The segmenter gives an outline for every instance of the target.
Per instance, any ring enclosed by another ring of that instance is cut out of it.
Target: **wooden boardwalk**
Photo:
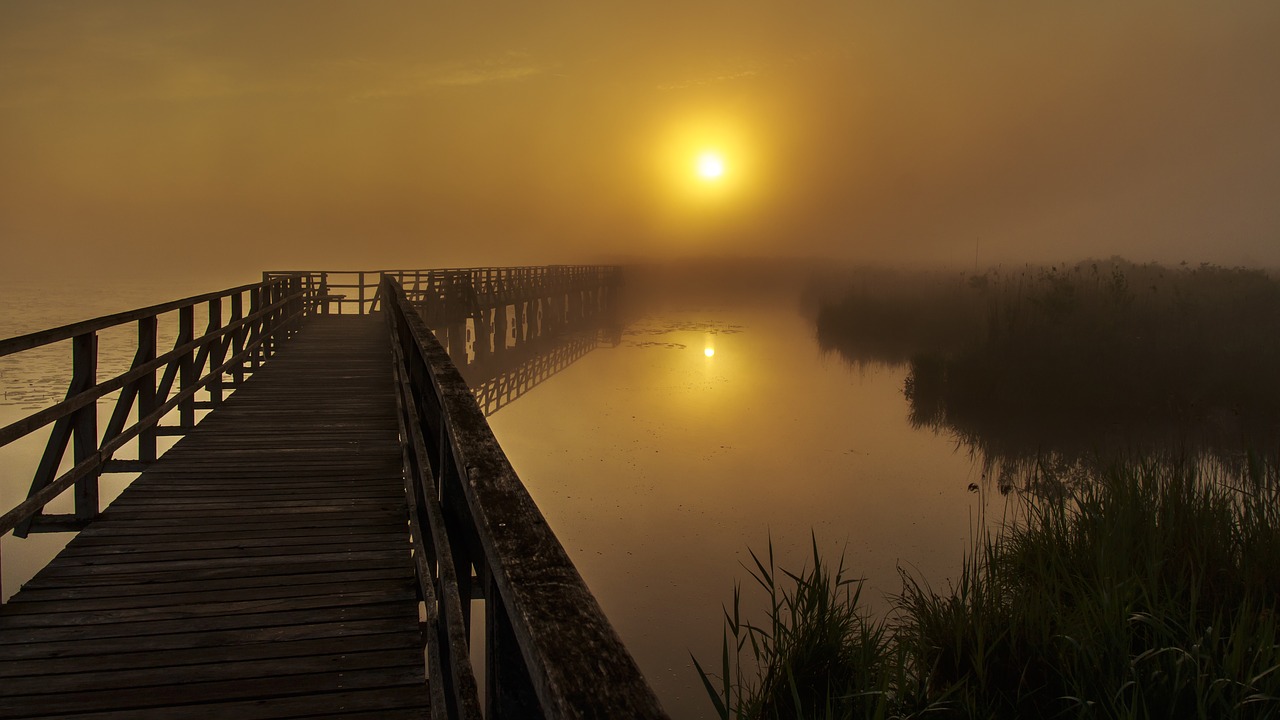
[[[382,317],[313,316],[301,334],[149,469],[0,610],[0,717],[172,718],[425,717],[428,704],[413,564],[410,555],[390,356]]]

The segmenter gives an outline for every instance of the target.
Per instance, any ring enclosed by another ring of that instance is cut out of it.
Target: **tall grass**
[[[892,640],[888,627],[865,614],[859,606],[861,583],[846,576],[842,557],[833,570],[821,557],[814,538],[812,565],[796,573],[776,568],[771,540],[765,563],[751,550],[754,567],[748,568],[754,586],[769,598],[762,623],[742,619],[740,588],[735,587],[732,605],[726,608],[720,672],[716,677],[706,672],[695,657],[694,662],[717,712],[723,719],[846,718],[885,718],[898,701],[895,695],[904,687],[906,658]]]
[[[889,617],[874,619],[859,609],[859,585],[846,579],[842,562],[832,569],[814,552],[811,566],[795,574],[774,569],[771,544],[767,564],[752,554],[754,584],[768,594],[770,611],[758,626],[739,616],[740,592],[727,612],[720,673],[702,675],[721,718],[844,718],[919,717],[1006,718],[1280,718],[1280,641],[1276,613],[1280,597],[1280,492],[1274,478],[1255,472],[1241,485],[1229,486],[1188,466],[1179,470],[1151,465],[1114,468],[1102,479],[1053,497],[1024,498],[1018,521],[974,539],[957,579],[942,592],[907,574]]]

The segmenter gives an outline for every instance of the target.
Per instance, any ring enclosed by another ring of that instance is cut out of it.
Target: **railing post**
[[[92,403],[74,412],[72,420],[74,464],[77,465],[92,458],[98,449],[97,424],[97,403]],[[76,387],[86,390],[96,385],[97,359],[97,336],[95,331],[73,337],[73,382]],[[75,483],[74,496],[75,516],[78,521],[86,522],[92,520],[99,512],[99,501],[98,484],[100,468]]]
[[[228,340],[231,344],[231,352],[232,356],[238,355],[244,348],[248,330],[245,325],[239,325],[232,333]],[[237,323],[244,318],[243,309],[243,293],[237,292],[230,296],[231,314],[229,320],[229,324]],[[244,380],[244,364],[243,360],[236,362],[232,369],[233,381],[237,390]]]
[[[189,305],[179,309],[179,333],[175,345],[180,346],[190,343],[194,338],[194,307]],[[194,348],[183,353],[179,359],[179,391],[185,390],[196,382],[194,359]],[[184,428],[192,428],[195,424],[195,402],[194,395],[183,399],[179,403],[179,425]]]
[[[157,355],[158,318],[154,315],[138,320],[138,356],[144,363],[154,361]],[[153,413],[158,406],[156,394],[158,368],[153,368],[150,372],[138,380],[138,418],[142,419]],[[142,430],[138,437],[138,460],[144,462],[154,462],[157,458],[157,427],[153,425]]]
[[[248,316],[254,319],[247,324],[247,345],[256,347],[249,355],[251,369],[256,370],[260,364],[260,357],[263,350],[261,344],[255,345],[261,339],[263,326],[265,328],[265,321],[257,315],[261,308],[261,301],[265,286],[257,286],[250,290],[249,298],[250,304]]]
[[[287,316],[288,310],[287,305],[278,305],[271,313],[272,321],[272,330],[271,334],[272,346],[272,356],[276,353],[281,342],[287,335]],[[287,298],[288,288],[288,279],[278,283],[272,287],[270,301],[272,305],[276,305]]]
[[[470,547],[465,529],[469,511],[462,496],[460,472],[456,465],[448,438],[447,424],[441,417],[439,445],[440,470],[438,474],[437,484],[446,532],[451,539],[452,557],[461,603],[461,619],[469,633],[471,626],[472,565]]]
[[[270,351],[272,322],[271,313],[265,309],[271,305],[271,290],[269,285],[264,285],[257,288],[254,292],[251,312],[262,314],[254,323],[257,345],[253,355],[254,360],[253,365],[254,370],[258,369],[268,356]]]
[[[231,338],[219,337],[212,340],[209,353],[209,368],[212,369],[222,365]],[[222,328],[221,316],[222,304],[222,298],[216,298],[208,301],[208,322],[206,330],[206,335],[214,333]],[[209,393],[211,406],[215,408],[220,406],[223,398],[222,373],[215,373],[206,387]]]
[[[546,716],[542,711],[518,642],[504,604],[498,596],[498,588],[489,575],[486,586],[485,618],[486,622],[485,653],[486,700],[485,717],[490,718],[517,718],[533,720],[540,720]]]
[[[358,299],[357,314],[361,315],[365,314],[365,272],[361,271],[358,274]]]
[[[274,335],[275,321],[275,310],[270,309],[274,301],[275,285],[266,285],[259,289],[260,298],[260,305],[259,310],[262,314],[260,329],[259,350],[257,354],[260,362],[264,362],[271,356]]]
[[[297,335],[301,328],[304,321],[308,299],[305,294],[302,276],[296,276],[290,279],[286,290],[291,298],[285,305],[288,319],[288,329],[287,337],[291,338]]]

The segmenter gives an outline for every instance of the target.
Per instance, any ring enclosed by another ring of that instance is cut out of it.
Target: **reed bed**
[[[1168,267],[1113,258],[1070,265],[990,271],[981,275],[930,273],[866,273],[849,279],[844,295],[823,303],[815,319],[819,344],[856,364],[881,362],[908,366],[904,389],[912,425],[950,434],[984,461],[986,474],[1007,489],[1079,469],[1094,473],[1108,462],[1163,452],[1171,461],[1186,459],[1239,468],[1246,448],[1262,448],[1280,463],[1280,329],[1280,280],[1261,270],[1208,265]]]
[[[1048,497],[1019,496],[1018,520],[973,538],[958,577],[941,591],[906,573],[890,614],[874,618],[859,605],[861,584],[849,578],[842,559],[831,566],[814,547],[811,563],[795,573],[775,567],[772,542],[763,559],[752,552],[751,591],[764,593],[769,607],[762,621],[741,617],[742,589],[737,587],[725,614],[724,644],[718,668],[698,666],[714,709],[723,719],[849,718],[1280,718],[1280,648],[1276,612],[1280,589],[1280,493],[1275,472],[1257,463],[1241,482],[1206,475],[1195,466],[1135,465],[1113,468],[1102,477]]]

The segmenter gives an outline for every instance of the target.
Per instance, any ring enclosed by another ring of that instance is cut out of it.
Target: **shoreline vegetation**
[[[723,656],[705,666],[694,658],[712,704],[722,719],[859,718],[1264,718],[1280,716],[1280,617],[1280,484],[1274,470],[1253,461],[1243,484],[1206,474],[1199,466],[1135,465],[1114,467],[1094,481],[1050,497],[1018,496],[1022,518],[973,539],[958,579],[939,592],[904,572],[902,590],[887,617],[876,620],[859,605],[860,586],[840,560],[833,566],[819,556],[815,539],[811,564],[795,573],[774,567],[772,542],[763,558],[752,552],[754,587],[734,588],[733,603],[725,609]],[[769,609],[761,623],[740,616],[743,593],[765,592]]]
[[[1280,304],[1280,281],[1265,271],[1209,265],[1168,267],[1113,258],[1058,266],[992,270],[982,274],[865,272],[844,281],[842,294],[819,302],[815,322],[819,345],[855,364],[905,365],[908,369],[904,389],[912,425],[950,434],[981,458],[987,475],[1005,492],[1023,486],[1075,481],[1117,461],[1204,462],[1238,476],[1249,448],[1276,462],[1280,435]]]

